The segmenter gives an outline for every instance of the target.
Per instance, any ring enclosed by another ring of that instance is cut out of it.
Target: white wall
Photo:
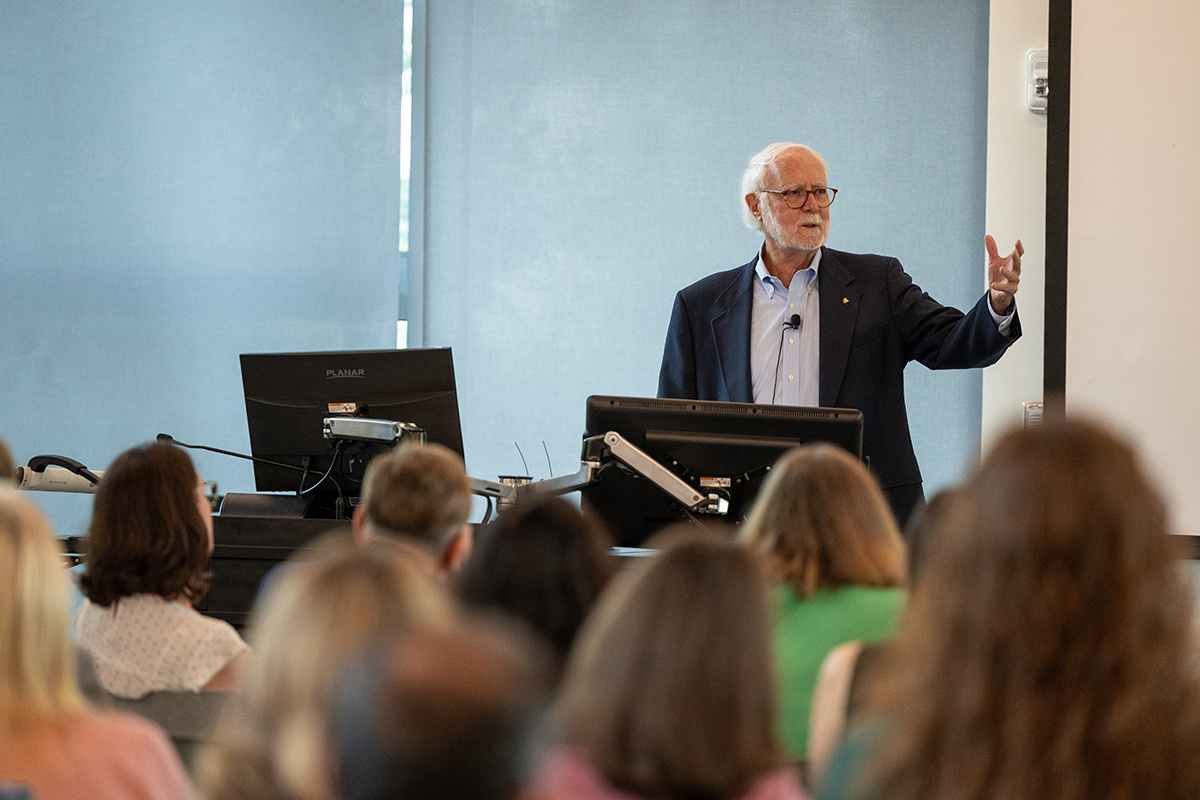
[[[1180,533],[1200,535],[1200,324],[1196,288],[1199,269],[1195,235],[1200,217],[1200,90],[1200,4],[1178,0],[1093,0],[1073,4],[1067,370],[1067,412],[1099,415],[1121,426],[1135,441],[1166,486]]]
[[[1024,335],[999,362],[983,371],[982,449],[986,449],[999,434],[1022,421],[1022,402],[1043,400],[1046,118],[1026,109],[1024,87],[1026,51],[1046,47],[1048,32],[1048,0],[994,0],[990,3],[986,227],[997,239],[1002,252],[1008,252],[1018,237],[1026,247],[1017,299]]]

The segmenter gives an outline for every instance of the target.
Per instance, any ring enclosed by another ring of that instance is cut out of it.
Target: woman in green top
[[[790,757],[806,757],[812,695],[822,660],[836,645],[853,640],[876,641],[893,637],[905,602],[905,545],[881,490],[861,462],[839,448],[826,444],[802,446],[786,453],[773,468],[742,531],[741,540],[765,559],[779,583],[776,592],[777,615],[774,646],[782,696],[781,733]]]

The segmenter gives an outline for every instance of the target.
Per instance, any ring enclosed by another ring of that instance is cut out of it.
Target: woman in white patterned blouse
[[[74,622],[79,645],[92,660],[100,687],[119,697],[135,699],[153,691],[174,690],[226,689],[239,687],[251,655],[249,647],[229,623],[200,615],[192,606],[208,589],[207,563],[213,548],[211,510],[188,454],[171,444],[151,443],[124,451],[109,467],[98,486],[89,533],[90,540],[86,571],[79,581],[85,597]]]

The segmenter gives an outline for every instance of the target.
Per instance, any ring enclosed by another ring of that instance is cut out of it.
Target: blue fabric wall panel
[[[182,439],[240,450],[248,448],[238,357],[244,351],[394,347],[398,274],[399,132],[403,4],[388,0],[358,0],[338,3],[223,0],[200,4],[179,0],[49,1],[0,5],[0,320],[6,345],[0,351],[0,431],[22,461],[40,452],[62,453],[102,469],[121,450],[166,430]],[[253,491],[250,469],[234,459],[204,454],[195,457],[205,477],[218,480],[223,491]],[[53,510],[62,533],[78,533],[87,519],[86,499],[38,495]]]
[[[424,342],[455,347],[470,471],[484,478],[523,469],[512,442],[519,441],[536,476],[546,476],[545,460],[528,457],[546,441],[559,473],[576,468],[585,396],[594,393],[652,395],[674,291],[712,271],[746,262],[761,239],[740,225],[738,180],[748,157],[773,140],[811,143],[830,161],[830,182],[841,190],[833,215],[832,247],[898,255],[922,286],[944,302],[970,305],[982,290],[988,4],[931,0],[902,4],[741,2],[515,2],[504,0],[440,0],[428,4],[428,93]],[[954,479],[978,446],[981,382],[978,373],[933,374],[917,366],[908,372],[910,408],[919,457],[932,487]]]

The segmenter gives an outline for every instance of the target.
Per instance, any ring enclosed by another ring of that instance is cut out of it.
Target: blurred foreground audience
[[[1068,422],[1012,432],[995,446],[966,487],[967,497],[930,541],[891,664],[869,701],[872,722],[854,726],[827,773],[820,797],[925,800],[1054,798],[1058,800],[1200,798],[1200,709],[1192,600],[1167,523],[1163,501],[1127,444],[1090,423]]]
[[[6,487],[10,487],[14,484],[16,477],[16,467],[11,452],[3,439],[0,439],[0,488]]]
[[[786,764],[776,731],[777,702],[770,650],[770,596],[759,564],[749,552],[722,537],[689,529],[673,529],[654,537],[647,546],[662,548],[658,555],[633,563],[617,576],[585,624],[569,661],[557,707],[565,745],[549,756],[533,789],[534,797],[585,800],[631,800],[637,798],[775,799],[803,797],[796,771]]]
[[[343,800],[391,800],[395,798],[421,798],[425,800],[514,800],[520,796],[541,755],[544,712],[549,702],[549,651],[523,628],[496,620],[467,620],[455,628],[413,629],[389,637],[342,682],[337,705],[337,738]]]
[[[76,683],[74,650],[68,635],[69,579],[61,549],[43,515],[12,488],[0,488],[0,796],[33,800],[66,800],[73,797],[100,800],[173,800],[189,797],[193,794],[184,768],[165,733],[140,717],[129,714],[95,711],[88,707]]]
[[[764,559],[778,585],[775,590],[776,616],[774,644],[782,691],[781,731],[789,755],[795,759],[807,756],[811,700],[822,661],[835,646],[851,640],[884,640],[894,635],[906,598],[905,545],[881,489],[860,461],[834,445],[816,444],[793,449],[778,460],[755,502],[739,538]]]
[[[584,514],[563,499],[545,498],[504,511],[496,522],[480,530],[472,553],[455,581],[458,595],[469,607],[497,609],[521,620],[546,637],[556,654],[559,665],[564,664],[577,632],[615,570],[607,533],[593,516]]]
[[[824,658],[813,695],[807,764],[807,777],[812,785],[819,785],[826,766],[841,741],[848,720],[852,720],[862,711],[872,680],[880,678],[887,662],[886,652],[892,641],[866,642],[854,640],[837,646]],[[910,592],[917,583],[925,544],[954,517],[951,511],[956,503],[962,502],[962,489],[946,488],[936,493],[923,508],[917,509],[909,518],[904,537],[908,547],[908,577]]]
[[[450,449],[438,444],[405,443],[386,453],[375,457],[368,466],[362,489],[362,498],[353,515],[353,527],[356,538],[363,542],[379,537],[389,537],[414,551],[432,572],[444,575],[456,572],[472,549],[472,527],[468,522],[472,501],[471,485],[462,459]]]
[[[78,644],[91,660],[100,686],[117,697],[135,699],[155,691],[237,688],[251,659],[250,649],[229,623],[201,615],[192,607],[209,589],[208,561],[214,547],[211,511],[202,483],[185,452],[172,444],[155,443],[135,447],[120,454],[105,472],[95,495],[85,571],[79,582],[85,598],[76,615],[75,627]]]
[[[216,729],[212,745],[199,757],[198,778],[203,794],[210,800],[332,800],[337,797],[332,743],[328,735],[331,718],[331,697],[362,649],[387,631],[427,626],[446,627],[456,617],[450,596],[409,549],[389,540],[370,541],[359,547],[347,534],[330,534],[313,543],[278,573],[254,610],[249,628],[256,655],[244,690],[230,701]]]

